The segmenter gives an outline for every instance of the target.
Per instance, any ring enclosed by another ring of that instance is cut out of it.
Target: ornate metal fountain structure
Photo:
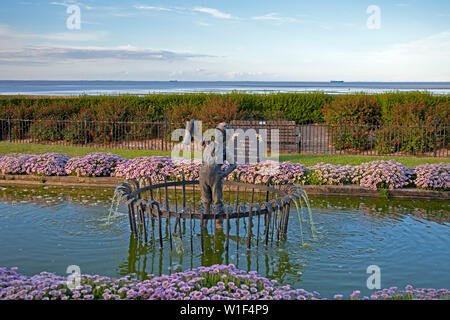
[[[143,241],[164,247],[164,242],[168,241],[171,249],[185,237],[189,237],[191,250],[193,250],[194,232],[198,225],[200,232],[201,251],[204,252],[204,233],[207,228],[208,222],[211,222],[215,238],[217,232],[225,232],[225,251],[229,250],[230,229],[233,221],[235,225],[233,237],[239,239],[244,237],[248,250],[253,245],[267,245],[272,242],[281,240],[287,235],[291,206],[295,205],[300,221],[300,228],[302,224],[301,212],[302,207],[309,209],[309,202],[306,194],[300,186],[290,184],[284,185],[271,185],[271,178],[263,185],[231,181],[223,181],[225,204],[223,213],[205,213],[195,195],[199,193],[199,181],[188,181],[184,179],[180,181],[164,181],[153,185],[151,179],[147,177],[137,180],[133,179],[122,182],[115,189],[116,203],[123,202],[127,204],[130,229],[132,234]],[[224,229],[218,231],[218,223],[221,219],[224,223]],[[246,226],[246,230],[242,230],[243,236],[241,236],[240,227],[241,223]],[[262,176],[255,175],[253,180],[262,179]],[[310,225],[312,220],[310,215]]]
[[[169,181],[166,177],[163,181],[153,182],[151,177],[143,177],[138,180],[133,179],[122,182],[116,187],[112,209],[116,204],[116,212],[119,203],[126,203],[131,233],[141,241],[163,248],[168,241],[171,250],[183,246],[183,239],[189,238],[191,252],[194,250],[194,241],[199,238],[202,254],[205,249],[205,235],[209,224],[214,237],[214,249],[216,245],[216,233],[225,233],[225,251],[228,252],[231,237],[238,245],[244,241],[249,250],[252,246],[266,245],[283,240],[287,236],[291,206],[295,205],[300,224],[301,241],[303,245],[302,212],[303,208],[308,209],[312,234],[314,230],[308,197],[301,186],[292,184],[276,184],[274,178],[256,174],[250,178],[246,176],[243,182],[240,173],[236,181],[222,181],[228,175],[230,170],[223,171],[217,164],[203,161],[199,180],[186,180],[184,176],[177,181]],[[209,147],[216,143],[216,150],[223,147],[217,141],[213,142],[209,141]],[[217,127],[220,131],[225,126],[221,124]],[[209,210],[212,203],[215,208]]]

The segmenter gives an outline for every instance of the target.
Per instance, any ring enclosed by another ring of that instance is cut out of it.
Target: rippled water
[[[0,266],[19,267],[19,272],[30,275],[45,271],[65,276],[68,265],[79,265],[82,273],[104,275],[114,277],[135,273],[141,278],[147,273],[164,274],[216,263],[233,263],[243,269],[259,271],[262,275],[311,291],[315,290],[328,298],[337,293],[349,294],[358,288],[364,294],[371,293],[366,287],[367,274],[366,270],[369,265],[376,265],[381,268],[381,287],[413,285],[417,287],[450,288],[450,226],[450,201],[408,200],[343,197],[311,197],[316,235],[313,239],[304,220],[304,238],[307,246],[301,244],[297,215],[292,211],[286,241],[248,250],[242,237],[238,247],[237,237],[232,237],[229,254],[225,254],[224,250],[213,250],[213,236],[206,236],[206,254],[200,255],[199,241],[194,241],[194,255],[190,251],[188,237],[184,237],[183,252],[177,250],[169,251],[167,241],[163,250],[144,245],[130,238],[128,219],[125,208],[120,207],[118,216],[108,225],[108,212],[113,193],[111,189],[66,188],[46,187],[8,187],[0,187]],[[223,248],[224,234],[219,234],[216,239],[216,248]],[[199,226],[195,230],[195,237],[199,238]]]

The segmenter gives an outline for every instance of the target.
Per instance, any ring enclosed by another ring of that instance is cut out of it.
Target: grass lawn
[[[49,152],[63,153],[72,157],[84,155],[93,152],[110,152],[119,155],[124,158],[133,158],[141,156],[164,155],[170,156],[170,152],[143,150],[127,150],[66,146],[49,145],[31,144],[0,142],[0,154],[13,153],[39,154]],[[389,160],[393,159],[407,166],[412,167],[419,164],[430,163],[450,162],[450,158],[400,157],[378,156],[342,155],[312,155],[290,154],[280,155],[280,161],[289,161],[303,164],[307,166],[311,166],[317,163],[321,162],[344,165],[357,165],[361,163],[377,160]]]

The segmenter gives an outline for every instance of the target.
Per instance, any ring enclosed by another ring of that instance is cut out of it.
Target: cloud
[[[94,47],[48,47],[42,46],[40,47],[32,47],[19,50],[10,50],[0,51],[0,61],[13,63],[32,62],[60,62],[74,60],[95,60],[112,59],[123,60],[146,61],[176,61],[199,57],[213,57],[211,56],[202,54],[186,53],[177,52],[165,50],[140,49],[128,46],[114,48]]]
[[[375,73],[383,72],[387,75],[396,77],[392,80],[405,81],[422,81],[425,79],[428,81],[448,81],[450,78],[450,31],[445,31],[437,34],[413,41],[403,43],[399,43],[369,55],[364,63],[373,67]]]
[[[228,79],[231,80],[244,80],[257,78],[268,74],[264,73],[266,72],[258,71],[251,71],[247,72],[239,71],[227,71],[229,72],[224,72],[223,76]]]
[[[231,14],[225,13],[213,8],[197,7],[192,10],[196,12],[204,13],[208,14],[216,18],[221,19],[236,19]]]
[[[54,5],[68,7],[72,5],[77,5],[87,10],[92,10],[93,8],[93,7],[82,3],[77,1],[71,0],[67,0],[69,1],[59,2],[50,2],[51,5]]]
[[[134,8],[142,10],[147,10],[164,11],[172,11],[171,9],[163,7],[159,7],[144,5],[134,5]]]
[[[280,23],[287,22],[296,22],[297,20],[297,19],[289,17],[284,17],[280,16],[276,13],[270,13],[260,16],[255,16],[251,18],[254,20],[271,21]]]
[[[65,32],[49,34],[33,34],[29,36],[31,37],[41,39],[51,40],[58,41],[71,41],[76,42],[93,41],[97,41],[102,38],[103,38],[109,33],[102,31],[100,32],[81,33],[77,32]]]
[[[200,26],[207,27],[211,26],[211,24],[201,21],[196,21],[195,23]]]
[[[108,32],[104,31],[87,32],[81,31],[74,31],[55,33],[42,34],[28,33],[20,33],[16,32],[7,25],[0,25],[0,41],[11,42],[11,43],[19,41],[35,41],[44,40],[55,41],[74,42],[78,42],[97,41],[104,38],[108,35]]]

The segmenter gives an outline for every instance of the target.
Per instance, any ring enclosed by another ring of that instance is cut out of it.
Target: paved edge
[[[125,180],[124,178],[114,177],[87,177],[65,176],[44,176],[22,175],[0,175],[0,185],[41,185],[64,186],[89,187],[97,187],[114,188],[120,182]],[[340,186],[332,185],[307,185],[302,186],[309,195],[323,195],[340,196],[338,195],[353,196],[374,197],[387,196],[384,192],[369,189],[356,185],[344,185]],[[404,189],[388,190],[388,196],[394,198],[412,198],[433,199],[450,200],[450,191],[444,191],[424,190],[412,188],[406,188]]]

